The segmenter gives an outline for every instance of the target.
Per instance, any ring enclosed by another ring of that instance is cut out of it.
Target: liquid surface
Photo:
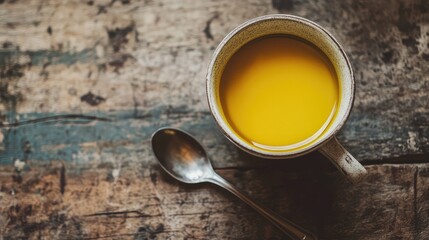
[[[226,65],[222,77],[218,94],[224,116],[232,129],[244,140],[260,148],[271,151],[284,151],[296,149],[310,143],[319,137],[328,126],[335,115],[339,97],[338,81],[332,65],[324,54],[314,47],[302,41],[284,36],[275,36],[255,40],[245,45],[236,52]]]

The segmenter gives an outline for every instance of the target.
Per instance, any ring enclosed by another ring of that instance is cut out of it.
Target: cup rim
[[[350,62],[345,52],[342,47],[334,37],[326,30],[318,24],[305,18],[293,15],[285,14],[272,14],[257,17],[246,21],[235,28],[225,36],[223,40],[217,46],[210,61],[206,77],[206,95],[210,111],[218,127],[226,138],[238,147],[246,152],[255,156],[271,159],[281,159],[297,157],[308,153],[315,150],[333,138],[344,125],[349,117],[355,98],[355,83],[353,70]],[[247,146],[242,144],[232,137],[229,134],[224,128],[230,129],[226,125],[225,121],[219,115],[220,110],[215,107],[215,94],[210,92],[214,90],[211,86],[214,65],[221,51],[233,36],[251,25],[268,20],[284,20],[297,22],[311,27],[322,32],[334,42],[336,48],[344,59],[347,65],[349,71],[351,84],[350,85],[350,100],[347,106],[345,115],[338,123],[330,134],[326,136],[324,140],[315,143],[305,148],[291,151],[292,152],[260,152]]]

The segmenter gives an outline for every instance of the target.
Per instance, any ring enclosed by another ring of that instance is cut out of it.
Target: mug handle
[[[366,176],[367,172],[365,168],[341,145],[338,141],[336,137],[329,140],[323,145],[319,149],[319,151],[333,163],[346,177],[350,182],[355,183],[359,182]]]

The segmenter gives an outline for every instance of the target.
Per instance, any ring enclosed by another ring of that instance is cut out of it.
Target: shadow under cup
[[[354,81],[351,66],[342,48],[328,32],[316,24],[308,20],[299,17],[287,15],[271,15],[253,19],[239,26],[226,36],[216,49],[212,60],[209,66],[207,78],[207,93],[209,105],[212,113],[217,123],[225,136],[240,148],[254,155],[269,158],[282,158],[295,157],[306,153],[313,150],[334,136],[344,124],[350,112],[353,103],[354,95]],[[336,114],[326,130],[315,140],[312,143],[300,148],[283,151],[271,151],[255,147],[255,146],[239,137],[226,121],[222,113],[222,108],[218,94],[223,71],[229,60],[241,47],[253,40],[263,37],[272,35],[286,35],[299,38],[309,42],[323,52],[330,61],[335,70],[339,84],[339,88],[340,99]]]

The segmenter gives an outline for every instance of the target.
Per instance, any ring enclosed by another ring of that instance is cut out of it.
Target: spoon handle
[[[249,206],[253,208],[259,213],[271,222],[281,230],[293,240],[317,240],[317,237],[313,234],[290,221],[281,217],[269,209],[264,207],[252,200],[235,187],[220,176],[218,174],[214,173],[212,177],[208,181],[226,189],[249,205]]]

